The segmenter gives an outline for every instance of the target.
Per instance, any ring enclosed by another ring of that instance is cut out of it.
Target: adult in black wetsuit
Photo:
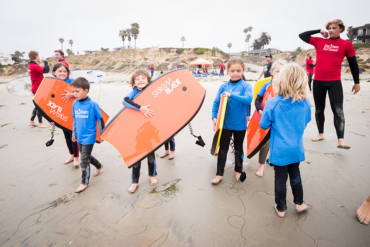
[[[338,139],[338,148],[349,149],[350,147],[344,143],[344,130],[345,122],[343,110],[343,90],[341,82],[341,65],[344,57],[347,57],[355,85],[351,88],[355,95],[360,90],[359,77],[359,71],[354,48],[351,42],[344,40],[340,38],[340,33],[344,31],[345,27],[342,21],[337,19],[329,22],[326,26],[327,31],[321,29],[305,32],[298,35],[304,41],[316,47],[316,69],[313,82],[313,93],[315,104],[315,114],[319,135],[311,140],[314,141],[319,141],[324,139],[324,127],[325,115],[324,115],[326,96],[328,91],[331,106],[334,117],[334,124]],[[311,35],[319,33],[325,38],[311,37]]]

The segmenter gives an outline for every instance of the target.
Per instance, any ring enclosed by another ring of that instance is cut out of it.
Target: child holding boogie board
[[[304,150],[302,137],[305,129],[308,123],[311,119],[311,106],[306,94],[307,86],[307,77],[302,67],[294,62],[284,66],[280,73],[277,85],[278,92],[276,97],[269,99],[266,103],[261,120],[259,124],[262,129],[266,129],[271,128],[270,145],[270,163],[274,165],[275,175],[275,211],[279,217],[284,217],[287,208],[286,203],[286,182],[289,175],[296,211],[299,213],[309,209],[303,200],[303,190],[299,167],[299,163],[305,160]]]
[[[132,101],[137,94],[142,90],[150,83],[151,79],[149,73],[145,70],[139,69],[134,72],[131,77],[130,82],[133,88],[133,90],[126,96],[122,102],[122,104],[126,107],[137,111],[141,111],[146,117],[150,117],[154,114],[153,110],[149,109],[150,105],[141,106]],[[154,151],[147,155],[148,165],[148,171],[150,180],[150,184],[153,186],[158,183],[155,177],[157,175],[156,168],[156,163]],[[134,193],[136,190],[139,184],[140,171],[141,165],[141,160],[132,166],[132,183],[128,190],[129,193]]]
[[[264,84],[261,88],[257,95],[255,102],[255,107],[258,112],[262,117],[263,111],[262,101],[267,88],[271,86],[274,87],[275,92],[278,86],[277,83],[278,76],[280,71],[286,63],[286,61],[281,59],[279,59],[274,62],[271,67],[270,72],[272,76],[272,77],[271,81]],[[265,145],[259,152],[259,166],[257,171],[256,174],[258,177],[263,177],[265,161],[266,161],[267,155],[269,151],[269,140]]]
[[[78,159],[79,155],[79,151],[77,142],[72,142],[72,133],[63,129],[63,131],[68,149],[71,156],[63,163],[66,165],[69,163],[74,162],[74,167],[77,168],[79,167],[79,161]],[[52,74],[58,79],[62,80],[70,84],[70,83],[74,80],[69,78],[70,72],[69,68],[63,63],[59,63],[55,64],[52,70]],[[73,93],[69,92],[66,91],[66,93],[62,95],[62,99],[66,102],[71,98],[74,97]],[[54,125],[54,122],[49,124]]]
[[[245,79],[243,74],[245,70],[244,63],[241,59],[233,58],[227,63],[227,72],[230,77],[229,81],[221,85],[214,101],[212,111],[212,120],[214,129],[216,128],[217,120],[217,114],[220,102],[220,96],[224,94],[229,97],[227,105],[224,123],[220,141],[220,146],[217,161],[217,169],[216,176],[211,181],[212,184],[216,185],[223,179],[224,169],[230,142],[232,134],[234,138],[235,158],[235,169],[234,167],[236,181],[243,181],[246,179],[246,175],[243,171],[243,144],[246,132],[247,124],[246,119],[249,106],[251,103],[253,98],[252,91],[252,86],[243,79]]]

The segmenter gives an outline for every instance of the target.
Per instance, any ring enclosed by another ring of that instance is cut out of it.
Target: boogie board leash
[[[190,134],[196,138],[197,138],[196,144],[199,145],[203,147],[205,146],[205,142],[203,140],[201,136],[197,136],[195,135],[192,127],[190,123],[189,122],[188,126],[190,130]]]
[[[51,139],[48,141],[47,141],[45,145],[48,147],[52,145],[54,141],[54,135],[55,129],[55,125],[53,125],[52,128],[51,135]]]

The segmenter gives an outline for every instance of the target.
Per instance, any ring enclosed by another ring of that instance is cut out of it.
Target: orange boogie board
[[[203,103],[205,96],[205,90],[192,75],[187,69],[181,69],[169,72],[157,78],[153,81],[133,99],[134,102],[143,106],[148,104],[155,114],[151,117],[146,118],[142,112],[132,109],[124,107],[105,128],[102,134],[102,139],[113,145],[120,154],[126,166],[129,167],[146,157],[149,153],[154,151],[164,144],[167,140],[182,129],[193,119],[200,109]]]
[[[270,137],[270,129],[266,130],[262,129],[259,125],[261,118],[260,114],[259,114],[256,109],[248,125],[247,130],[247,158],[251,158],[257,153],[261,150],[268,141]],[[270,98],[274,97],[275,95],[273,91],[273,88],[272,83],[271,85],[267,87],[262,101],[262,108],[264,108],[266,101]]]
[[[33,102],[41,109],[43,117],[44,117],[50,122],[54,122],[56,126],[65,130],[72,132],[73,128],[73,114],[72,105],[75,99],[76,98],[71,98],[66,102],[62,101],[62,94],[65,94],[65,90],[70,92],[72,91],[69,84],[67,82],[54,78],[44,78],[39,87],[34,97]],[[109,118],[109,117],[101,108],[101,112],[103,117],[104,124],[106,124]],[[101,142],[99,127],[97,124],[97,136],[96,138],[97,142]]]
[[[217,117],[216,127],[214,136],[211,148],[211,154],[213,155],[217,155],[221,136],[224,123],[224,121],[227,105],[228,98],[226,95],[222,94],[221,95],[221,100],[219,104],[219,107]]]

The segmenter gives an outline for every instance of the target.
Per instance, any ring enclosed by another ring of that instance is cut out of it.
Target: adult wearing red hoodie
[[[48,62],[43,59],[42,58],[41,62],[45,63],[43,67],[39,65],[40,59],[37,51],[30,51],[28,55],[30,60],[28,68],[29,73],[31,80],[32,86],[31,90],[33,94],[35,94],[44,77],[42,73],[48,73],[49,71],[49,67]],[[49,127],[48,126],[42,123],[42,115],[40,110],[35,105],[35,108],[33,109],[29,126],[33,126],[43,128]],[[37,126],[34,121],[34,120],[37,115],[39,123]]]

